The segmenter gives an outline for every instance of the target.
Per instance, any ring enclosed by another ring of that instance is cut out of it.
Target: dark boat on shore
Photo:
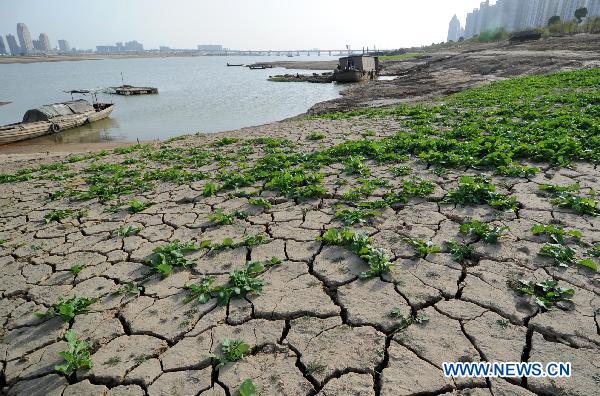
[[[101,103],[97,102],[92,105],[86,100],[81,99],[65,102],[45,105],[35,109],[28,110],[25,114],[22,122],[3,126],[0,126],[0,144],[5,144],[56,133],[100,120],[108,117],[114,109],[115,104]],[[73,93],[81,93],[84,91],[73,91]]]
[[[367,56],[347,56],[339,59],[339,63],[336,70],[334,72],[334,78],[337,83],[351,83],[375,79],[379,70],[379,62],[377,57]]]
[[[249,69],[253,70],[257,70],[268,69],[273,68],[273,65],[269,64],[259,63],[256,64],[248,65]]]
[[[233,64],[227,63],[227,66],[230,67],[242,67],[245,65],[243,64]]]

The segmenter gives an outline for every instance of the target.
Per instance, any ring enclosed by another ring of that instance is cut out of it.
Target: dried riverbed
[[[54,153],[51,157],[4,155],[0,164],[2,179],[0,198],[0,260],[2,387],[8,395],[166,395],[231,395],[249,378],[263,395],[390,395],[435,394],[522,395],[545,394],[585,395],[596,393],[600,371],[598,318],[600,306],[597,272],[579,263],[600,241],[600,222],[590,206],[588,214],[555,205],[550,192],[540,190],[541,185],[579,186],[576,193],[594,200],[593,192],[600,189],[600,170],[590,161],[575,161],[569,167],[526,161],[501,176],[495,169],[431,166],[418,155],[405,155],[377,144],[404,130],[406,137],[418,130],[425,111],[399,110],[395,116],[380,113],[287,121],[220,134],[189,136],[168,142],[82,155]],[[570,361],[575,375],[570,379],[482,379],[444,378],[440,367],[444,361]],[[535,283],[553,279],[574,292],[572,301],[562,300],[545,310],[514,284],[522,278]],[[533,226],[548,225],[582,232],[576,238],[568,234],[561,243],[578,253],[567,267],[557,267],[554,259],[538,254],[550,240],[549,234],[533,234]],[[66,330],[90,341],[91,369],[80,368],[67,376],[54,368],[66,362],[58,353],[67,350]],[[498,187],[484,204],[449,203],[463,176],[488,176],[484,185]],[[62,298],[94,299],[87,309],[70,318],[34,315],[56,305]],[[329,229],[344,229],[371,237],[360,258],[352,245]],[[498,243],[490,243],[460,227],[477,219],[499,234]],[[223,349],[228,340],[244,342],[250,348],[245,357],[232,363]],[[222,293],[235,293],[230,273],[251,290],[263,290],[224,302]],[[198,246],[169,250],[177,240]],[[465,250],[447,248],[447,241],[454,241]],[[577,133],[588,133],[583,124],[577,124]],[[335,147],[329,155],[309,157]],[[362,208],[359,214],[339,211]],[[450,127],[435,124],[440,132]],[[355,147],[349,141],[364,142]]]

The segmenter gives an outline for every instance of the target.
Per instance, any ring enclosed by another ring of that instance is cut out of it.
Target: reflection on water
[[[240,67],[226,67],[226,63],[247,63],[287,60],[286,57],[203,57],[181,58],[115,59],[88,61],[0,65],[0,100],[13,102],[0,107],[0,126],[21,120],[26,110],[45,104],[71,100],[64,90],[116,86],[121,84],[121,72],[128,84],[142,86],[156,86],[160,94],[126,97],[111,95],[100,95],[99,100],[117,104],[110,118],[50,136],[41,137],[31,141],[40,144],[85,143],[104,141],[126,141],[164,139],[186,133],[223,131],[275,121],[302,113],[316,103],[338,97],[341,88],[334,84],[276,83],[267,81],[268,76],[283,73],[309,73],[313,71],[287,71],[274,69],[256,70]],[[322,56],[320,60],[332,59]]]

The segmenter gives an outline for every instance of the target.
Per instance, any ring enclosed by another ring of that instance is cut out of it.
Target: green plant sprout
[[[94,364],[90,358],[92,343],[88,341],[84,341],[79,339],[73,330],[68,330],[65,334],[65,339],[68,345],[68,350],[60,352],[60,356],[64,358],[67,363],[55,366],[55,370],[68,376],[71,376],[77,370],[81,368],[92,369]]]

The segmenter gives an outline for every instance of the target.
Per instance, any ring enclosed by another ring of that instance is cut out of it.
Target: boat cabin
[[[377,73],[379,66],[379,61],[378,57],[360,55],[350,56],[339,58],[338,70],[357,70],[364,71],[368,73],[370,72]]]
[[[30,123],[44,121],[48,121],[56,117],[66,116],[91,112],[95,112],[95,107],[85,100],[81,99],[66,102],[47,105],[45,105],[35,109],[28,110],[23,117],[23,123]]]

